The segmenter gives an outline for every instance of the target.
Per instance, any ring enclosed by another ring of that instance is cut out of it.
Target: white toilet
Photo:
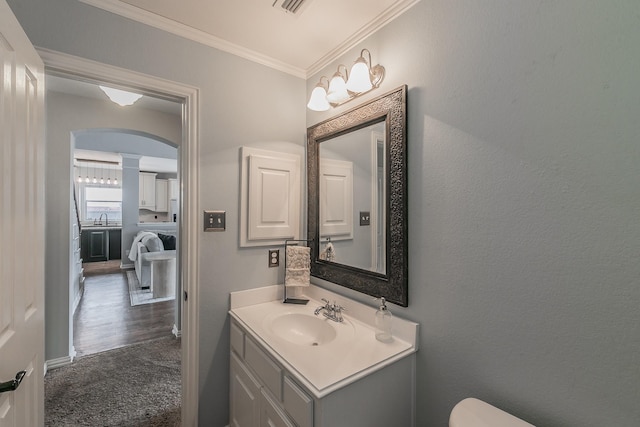
[[[473,398],[467,398],[458,403],[452,410],[449,421],[449,427],[536,427],[531,424],[524,421],[483,401]]]

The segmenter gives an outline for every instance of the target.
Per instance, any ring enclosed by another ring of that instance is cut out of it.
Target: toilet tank
[[[534,426],[483,401],[473,398],[467,398],[458,403],[452,410],[449,421],[449,427],[534,427]]]

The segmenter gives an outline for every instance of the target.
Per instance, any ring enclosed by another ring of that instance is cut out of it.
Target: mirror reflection
[[[307,179],[308,183],[307,216],[307,237],[311,247],[311,276],[336,284],[404,306],[408,306],[408,273],[407,214],[406,85],[334,117],[307,128]]]
[[[319,143],[319,228],[320,237],[319,258],[323,260],[383,274],[386,274],[385,190],[385,123],[381,121]]]

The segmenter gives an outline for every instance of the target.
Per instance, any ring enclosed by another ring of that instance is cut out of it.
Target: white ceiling
[[[105,101],[110,101],[104,92],[99,88],[97,84],[73,79],[60,77],[53,75],[47,74],[45,84],[47,91],[59,92],[71,95],[78,96]],[[170,114],[181,115],[182,103],[169,101],[145,95],[141,98],[132,106],[121,107],[114,104],[114,108],[119,108],[131,110],[139,108],[155,110]]]
[[[286,12],[281,8],[282,0],[78,0],[109,11],[252,60],[303,78],[309,77],[382,26],[401,14],[420,0],[305,0],[296,14]]]

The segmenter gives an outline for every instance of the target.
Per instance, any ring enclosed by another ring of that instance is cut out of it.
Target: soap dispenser
[[[391,312],[387,309],[385,298],[383,297],[379,300],[381,300],[381,304],[379,308],[375,314],[375,324],[376,330],[375,335],[377,340],[387,343],[393,340],[391,331],[392,327],[392,316]]]

